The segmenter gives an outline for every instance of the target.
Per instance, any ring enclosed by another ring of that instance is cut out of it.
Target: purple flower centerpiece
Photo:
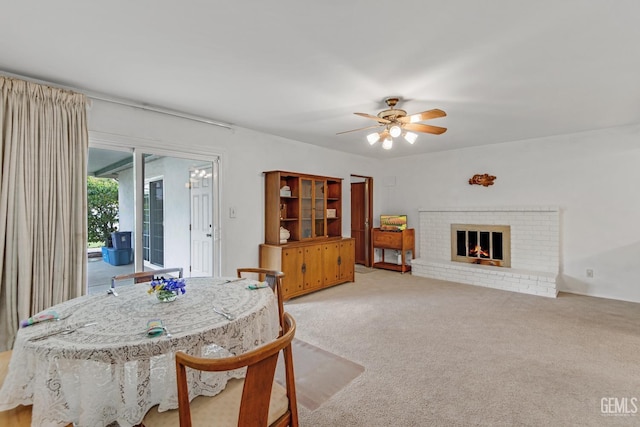
[[[186,293],[185,285],[186,286],[184,279],[180,278],[167,278],[161,277],[153,280],[150,284],[149,294],[154,293],[160,302],[170,302],[175,300],[178,295]]]

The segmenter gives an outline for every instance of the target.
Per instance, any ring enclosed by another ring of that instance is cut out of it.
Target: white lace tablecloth
[[[277,337],[278,331],[277,304],[271,288],[252,290],[246,289],[251,280],[229,283],[219,278],[188,278],[186,293],[173,302],[163,303],[147,293],[148,283],[118,288],[118,296],[104,294],[77,298],[50,308],[57,311],[62,320],[39,323],[22,329],[18,332],[8,373],[0,393],[0,410],[10,409],[20,404],[33,404],[33,426],[64,426],[71,422],[80,427],[100,427],[116,421],[122,426],[131,426],[140,423],[145,413],[153,406],[159,404],[159,411],[177,408],[177,396],[174,353],[179,349],[193,355],[215,357],[243,353]],[[242,376],[242,372],[227,373],[204,373],[191,379],[190,390],[195,395],[215,395],[224,388],[229,378]],[[146,335],[147,321],[159,318],[171,334],[152,337]],[[92,326],[81,327],[72,333],[55,335],[39,340],[33,339],[68,327],[76,327],[95,322]],[[213,310],[214,306],[222,308],[236,317],[231,322]]]

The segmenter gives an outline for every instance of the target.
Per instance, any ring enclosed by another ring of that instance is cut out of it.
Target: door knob
[[[206,237],[212,237],[212,234],[208,233],[207,235],[206,233]]]

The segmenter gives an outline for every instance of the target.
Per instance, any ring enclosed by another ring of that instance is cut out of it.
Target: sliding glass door
[[[219,275],[220,258],[219,253],[220,242],[216,238],[219,227],[218,204],[218,159],[197,159],[165,154],[142,152],[133,148],[127,151],[114,151],[91,146],[89,153],[89,165],[101,158],[101,168],[89,167],[89,174],[101,174],[118,183],[118,220],[113,229],[130,239],[131,250],[129,259],[119,259],[125,264],[112,266],[107,259],[102,261],[103,273],[97,275],[98,268],[89,268],[89,287],[99,290],[108,285],[110,277],[124,270],[141,271],[172,267],[182,267],[186,277]],[[111,151],[117,154],[110,157],[105,154]]]
[[[160,178],[152,180],[145,180],[144,193],[143,218],[143,259],[149,263],[160,267],[164,267],[164,201],[163,180]]]
[[[133,221],[129,220],[129,214],[134,206],[134,198],[133,189],[129,186],[121,184],[130,180],[133,163],[133,153],[132,149],[116,150],[91,147],[89,151],[87,170],[88,170],[87,184],[88,226],[87,265],[88,275],[87,279],[88,293],[93,294],[103,292],[109,287],[111,276],[134,272]],[[115,243],[112,233],[118,233]]]

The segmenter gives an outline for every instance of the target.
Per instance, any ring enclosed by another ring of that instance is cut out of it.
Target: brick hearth
[[[555,207],[509,207],[507,208],[449,208],[423,209],[419,210],[420,222],[419,238],[420,258],[412,260],[412,271],[414,275],[451,281],[550,297],[557,297],[556,279],[559,269],[559,209]],[[511,268],[472,264],[451,261],[451,224],[511,225]]]

